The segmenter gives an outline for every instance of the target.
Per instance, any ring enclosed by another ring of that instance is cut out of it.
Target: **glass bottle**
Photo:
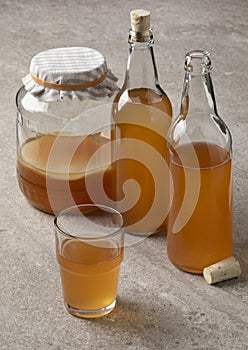
[[[232,144],[230,131],[218,114],[211,76],[210,77],[211,65],[210,53],[199,50],[186,53],[185,60],[185,76],[182,95],[180,114],[172,124],[168,133],[169,166],[173,181],[170,188],[172,204],[168,217],[167,251],[170,261],[179,268],[189,272],[201,274],[204,268],[232,255]]]
[[[130,47],[124,84],[115,97],[113,108],[113,127],[112,132],[114,168],[115,172],[115,187],[114,191],[118,209],[124,215],[127,231],[136,234],[151,234],[163,228],[166,215],[166,195],[167,189],[165,185],[166,167],[166,135],[171,121],[172,107],[168,97],[159,84],[158,76],[153,47],[153,32],[150,28],[150,12],[145,10],[135,10],[130,12],[131,20],[131,28],[129,34],[129,41]]]

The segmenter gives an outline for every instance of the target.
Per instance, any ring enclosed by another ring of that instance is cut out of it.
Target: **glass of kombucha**
[[[84,204],[67,208],[59,213],[55,218],[54,223],[55,227],[56,249],[57,260],[59,264],[64,301],[66,308],[72,315],[84,318],[94,318],[103,316],[114,310],[116,303],[120,266],[123,259],[124,243],[124,224],[122,215],[116,210],[106,206],[94,204]]]

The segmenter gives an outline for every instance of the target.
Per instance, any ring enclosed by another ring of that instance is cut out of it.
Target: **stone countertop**
[[[247,224],[248,192],[247,180],[248,176],[247,139],[248,130],[247,117],[247,106],[248,4],[245,0],[208,1],[194,0],[187,1],[161,0],[150,1],[78,0],[39,1],[31,0],[4,0],[0,2],[1,54],[1,95],[0,99],[1,117],[0,157],[1,167],[0,180],[1,196],[0,295],[0,350],[48,350],[102,349],[155,350],[164,349],[244,350],[248,348],[248,247]],[[234,254],[241,262],[242,276],[210,287],[201,276],[188,274],[178,270],[169,262],[166,253],[166,241],[163,235],[157,235],[127,248],[121,271],[117,309],[111,314],[101,319],[84,320],[69,315],[63,305],[58,268],[55,257],[53,218],[31,207],[18,189],[15,166],[16,162],[15,137],[15,94],[21,83],[21,79],[28,71],[30,60],[36,53],[50,48],[64,46],[88,46],[98,49],[106,56],[108,64],[122,82],[125,70],[128,49],[129,11],[138,7],[151,9],[155,41],[155,51],[161,84],[170,96],[176,115],[178,111],[182,86],[184,53],[191,49],[205,49],[213,54],[213,79],[219,112],[232,132],[234,144]]]

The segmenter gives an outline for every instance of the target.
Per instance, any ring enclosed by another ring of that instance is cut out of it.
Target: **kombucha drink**
[[[183,270],[194,273],[202,273],[203,269],[208,266],[232,255],[232,204],[231,200],[232,194],[231,158],[229,153],[223,148],[211,143],[196,142],[191,145],[184,145],[174,148],[170,148],[170,153],[169,164],[173,179],[174,185],[174,193],[172,206],[169,215],[167,242],[168,257],[174,265]],[[190,207],[193,208],[191,215],[187,212]],[[197,155],[198,166],[196,166],[195,157]],[[185,223],[185,216],[189,216]],[[188,181],[187,187],[185,182]]]
[[[86,176],[90,176],[94,182],[100,181],[103,175],[103,185],[106,193],[110,193],[111,172],[110,161],[110,155],[106,154],[106,156],[101,155],[94,167],[86,172],[88,162],[92,155],[103,145],[110,140],[99,135],[100,134],[85,136],[73,136],[53,134],[46,134],[34,139],[28,140],[22,147],[18,157],[17,170],[19,185],[23,193],[31,204],[35,207],[48,213],[57,212],[72,205],[92,202],[85,185]],[[53,154],[52,160],[49,164],[49,157]],[[99,203],[101,203],[101,198],[99,193]],[[55,157],[52,152],[57,152]]]
[[[79,241],[67,239],[63,243],[60,253],[57,249],[57,257],[60,268],[62,286],[65,304],[71,309],[88,311],[99,310],[115,302],[117,293],[120,265],[123,258],[123,248],[119,249],[115,246],[113,242],[108,242],[112,245],[107,247],[102,244],[98,246]]]
[[[166,213],[165,204],[159,201],[161,197],[164,200],[168,193],[167,179],[162,175],[166,171],[167,163],[167,149],[166,136],[171,120],[172,110],[170,102],[167,96],[159,93],[147,88],[141,88],[137,89],[127,90],[120,96],[116,97],[113,116],[114,122],[114,128],[112,132],[112,138],[115,142],[115,156],[117,160],[113,165],[115,180],[115,194],[117,202],[124,199],[123,184],[130,179],[134,179],[140,185],[140,195],[136,202],[132,207],[127,209],[117,208],[124,216],[126,225],[130,227],[132,232],[138,234],[155,232],[164,227]],[[126,197],[127,205],[133,201],[134,191],[131,189],[125,193]],[[153,205],[158,208],[149,215],[149,211]],[[145,146],[151,146],[152,153],[147,153]],[[161,170],[161,176],[155,176],[155,172]],[[126,139],[132,140],[128,144],[124,143]],[[159,159],[158,155],[162,158],[163,162]],[[146,215],[146,220],[141,221]]]

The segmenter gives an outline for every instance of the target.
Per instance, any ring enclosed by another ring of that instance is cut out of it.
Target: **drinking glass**
[[[122,215],[114,209],[103,205],[93,204],[84,204],[67,208],[56,215],[54,222],[55,227],[56,247],[57,260],[59,264],[60,268],[61,281],[65,306],[70,313],[78,317],[89,318],[101,317],[109,313],[115,308],[120,268],[121,263],[123,259],[124,245],[124,224]]]

